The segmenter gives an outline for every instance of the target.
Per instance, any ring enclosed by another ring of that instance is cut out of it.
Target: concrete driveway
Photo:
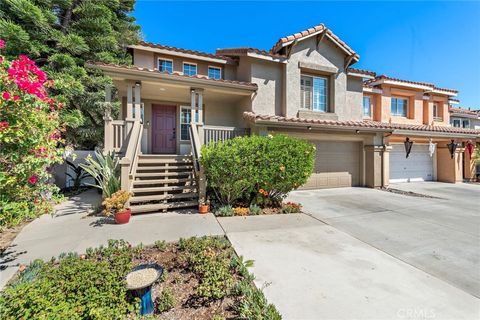
[[[349,188],[309,191],[300,191],[292,193],[288,200],[301,202],[307,215],[289,215],[223,218],[218,219],[238,253],[246,258],[255,260],[253,271],[257,278],[256,283],[260,286],[267,284],[265,291],[267,298],[276,305],[286,319],[478,319],[480,315],[480,250],[479,213],[475,205],[480,194],[480,185],[433,184],[421,184],[395,185],[396,188],[430,194],[443,199],[413,197],[364,188]]]

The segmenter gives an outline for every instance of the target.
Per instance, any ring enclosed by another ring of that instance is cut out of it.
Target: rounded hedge
[[[202,152],[201,163],[205,171],[208,187],[213,190],[217,199],[224,205],[245,204],[255,203],[260,204],[279,205],[289,192],[304,184],[313,171],[315,158],[315,146],[303,140],[279,134],[279,135],[238,137],[233,139],[214,143],[203,147]]]

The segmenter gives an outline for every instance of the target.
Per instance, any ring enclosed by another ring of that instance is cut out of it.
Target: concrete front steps
[[[132,190],[133,195],[130,199],[130,207],[133,214],[140,213],[150,213],[174,209],[198,206],[198,191],[194,176],[192,156],[184,155],[139,155],[138,165]]]

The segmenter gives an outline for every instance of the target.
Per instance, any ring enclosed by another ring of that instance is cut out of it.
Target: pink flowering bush
[[[58,146],[63,143],[62,134],[64,127],[60,122],[58,110],[63,106],[49,97],[46,87],[53,86],[52,82],[47,80],[47,75],[26,56],[21,56],[16,60],[8,61],[0,54],[0,228],[17,224],[26,218],[31,218],[51,210],[51,198],[55,188],[51,183],[51,176],[50,169],[53,164],[62,162],[63,149]],[[0,39],[0,52],[5,43]]]

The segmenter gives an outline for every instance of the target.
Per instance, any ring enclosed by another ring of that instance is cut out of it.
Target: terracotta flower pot
[[[204,214],[208,213],[209,211],[209,205],[205,204],[203,205],[199,205],[199,213]]]
[[[129,222],[131,215],[131,209],[129,208],[125,210],[120,212],[115,213],[114,216],[116,224],[125,224]]]

